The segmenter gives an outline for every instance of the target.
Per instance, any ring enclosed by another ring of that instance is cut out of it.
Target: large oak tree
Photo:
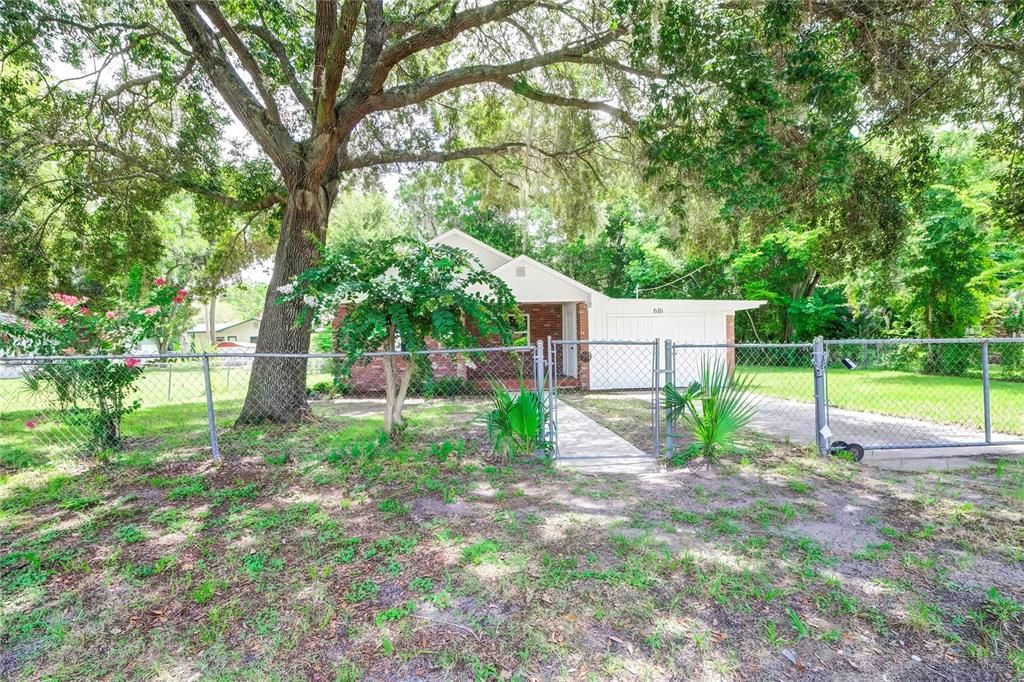
[[[264,353],[294,353],[308,350],[311,322],[299,323],[300,302],[276,303],[277,289],[316,263],[336,193],[359,173],[406,164],[475,159],[500,174],[502,157],[521,159],[524,165],[579,156],[640,123],[654,182],[663,189],[711,192],[738,221],[773,219],[797,206],[821,215],[819,198],[841,202],[855,195],[857,169],[874,167],[852,135],[858,123],[889,132],[912,121],[994,107],[996,121],[1017,134],[1019,14],[998,4],[913,2],[626,0],[610,3],[593,0],[398,0],[385,7],[382,0],[112,0],[74,4],[50,0],[0,0],[0,114],[5,144],[0,182],[46,172],[46,163],[84,169],[77,175],[95,184],[145,182],[192,192],[202,213],[214,222],[226,212],[274,214],[278,243],[257,349]],[[291,420],[305,415],[304,364],[263,356],[255,364],[241,420]],[[579,111],[572,134],[538,140],[537,130],[501,114],[524,100],[539,110]],[[244,128],[247,143],[232,148],[224,142],[232,126]],[[946,99],[925,98],[942,76]],[[998,87],[979,95],[974,85],[985,76]]]
[[[624,32],[601,2],[550,3],[527,0],[499,0],[491,3],[397,2],[385,7],[382,0],[316,0],[312,2],[180,0],[73,4],[4,0],[5,17],[11,22],[4,41],[5,57],[17,59],[40,95],[26,99],[25,106],[52,109],[46,143],[89,160],[194,192],[210,211],[278,211],[281,226],[257,347],[259,353],[299,353],[308,351],[311,321],[299,319],[300,302],[277,303],[277,289],[317,262],[334,199],[355,171],[403,164],[530,154],[552,159],[580,153],[580,149],[542,147],[523,133],[483,142],[468,134],[474,119],[506,98],[526,98],[547,107],[567,107],[594,113],[616,126],[633,123],[618,99],[610,98],[600,73],[615,66],[612,56]],[[287,421],[305,414],[304,363],[266,357],[256,359],[241,419]],[[232,120],[243,127],[259,153],[225,149],[218,139]],[[57,60],[74,66],[91,87],[75,89],[51,74]],[[18,138],[25,159],[44,144],[27,132]],[[588,147],[600,141],[596,131]]]

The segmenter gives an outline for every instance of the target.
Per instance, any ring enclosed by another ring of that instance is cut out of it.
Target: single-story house
[[[254,347],[257,341],[261,317],[257,316],[243,321],[226,323],[216,327],[214,332],[215,344],[230,343],[245,347]],[[193,350],[208,342],[207,326],[203,324],[192,328],[187,331]]]
[[[624,389],[651,386],[653,356],[644,349],[622,345],[586,344],[587,340],[632,341],[672,340],[677,343],[734,343],[734,316],[737,311],[754,309],[764,304],[762,300],[719,300],[612,298],[525,255],[512,257],[455,228],[430,241],[463,249],[474,255],[486,269],[503,280],[510,288],[525,316],[524,341],[531,345],[551,339],[581,342],[558,345],[559,385],[572,384],[591,389]],[[379,382],[379,369],[367,364],[353,368],[352,381],[367,389],[372,382]],[[435,375],[457,374],[473,380],[473,363],[466,369],[463,362],[435,362]]]

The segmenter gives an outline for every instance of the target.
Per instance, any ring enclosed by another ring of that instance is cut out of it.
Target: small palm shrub
[[[756,410],[756,401],[749,393],[751,377],[736,379],[723,361],[704,358],[700,364],[698,381],[693,382],[683,391],[670,384],[664,387],[666,414],[669,423],[684,423],[692,433],[693,441],[681,450],[670,454],[672,463],[679,465],[697,458],[703,458],[710,463],[726,452],[735,451],[738,432],[748,424]]]
[[[536,391],[528,390],[521,381],[518,393],[513,394],[498,382],[492,382],[492,409],[486,416],[489,437],[494,444],[495,451],[502,454],[507,460],[517,455],[532,453],[542,448],[541,438],[544,419],[544,407]]]

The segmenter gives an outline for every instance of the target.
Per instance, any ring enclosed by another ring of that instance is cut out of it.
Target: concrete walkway
[[[618,435],[595,421],[575,408],[560,400],[557,405],[558,447],[555,464],[574,468],[582,472],[597,473],[622,473],[635,474],[656,472],[660,469],[653,455],[642,451]]]

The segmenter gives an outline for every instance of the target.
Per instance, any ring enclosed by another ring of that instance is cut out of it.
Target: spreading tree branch
[[[585,55],[607,45],[623,33],[622,29],[604,32],[595,37],[577,44],[528,58],[504,64],[481,64],[456,68],[420,80],[416,82],[392,88],[370,99],[369,104],[374,111],[381,111],[400,108],[425,101],[444,92],[468,85],[486,82],[495,82],[499,79],[541,67],[565,61],[569,58]]]
[[[316,122],[318,129],[333,121],[333,113],[341,81],[347,62],[348,51],[351,47],[358,19],[361,4],[359,0],[346,0],[337,27],[332,29],[332,35],[326,47],[322,94],[317,103]]]
[[[187,0],[168,0],[168,6],[178,22],[196,58],[227,105],[282,173],[287,177],[296,161],[295,145],[287,131],[279,122],[275,122],[264,107],[259,103],[217,46],[212,30],[196,9],[196,4]]]
[[[261,69],[245,43],[214,2],[210,0],[203,0],[200,5],[204,13],[226,40],[237,56],[241,65],[249,74],[266,108],[267,114],[271,121],[280,125],[281,117],[273,93],[265,83]]]
[[[258,37],[271,49],[278,61],[290,88],[296,99],[307,112],[313,112],[313,105],[309,94],[298,79],[297,74],[289,58],[284,44],[270,31],[265,27],[261,25],[245,23],[240,25],[240,27]]]
[[[95,140],[74,139],[58,141],[64,149],[71,151],[102,152],[118,159],[126,165],[136,169],[152,178],[157,179],[179,188],[208,198],[234,210],[245,212],[264,210],[273,206],[284,203],[286,199],[282,192],[273,191],[269,192],[261,198],[253,201],[246,201],[213,189],[179,174],[169,172],[164,164],[155,164],[111,144]]]
[[[636,121],[627,111],[604,102],[588,100],[581,98],[564,96],[540,90],[531,86],[524,80],[516,80],[508,76],[495,78],[494,81],[497,85],[526,98],[546,104],[557,106],[571,107],[579,109],[602,112],[612,116],[631,128],[636,127]]]

